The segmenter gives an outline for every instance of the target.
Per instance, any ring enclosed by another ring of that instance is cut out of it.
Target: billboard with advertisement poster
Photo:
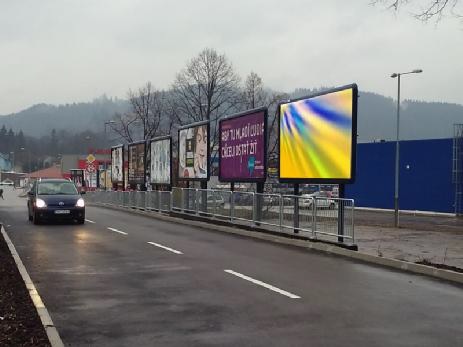
[[[267,108],[261,108],[248,111],[222,119],[219,124],[219,180],[223,182],[264,182],[266,178],[266,146]]]
[[[210,156],[209,143],[209,122],[207,121],[188,125],[179,129],[178,137],[179,141],[178,164],[178,178],[181,180],[198,180],[205,181],[209,179],[209,160]]]
[[[352,183],[355,179],[356,151],[357,119],[357,85],[353,84],[346,86],[329,90],[311,96],[280,104],[279,109],[279,182],[310,183]]]
[[[128,145],[128,184],[144,184],[145,166],[145,142],[139,142],[137,143],[133,143]]]
[[[120,145],[115,147],[111,148],[111,181],[114,183],[122,183],[124,180],[124,172],[123,168],[124,158],[124,145]]]
[[[171,183],[172,170],[171,159],[171,136],[167,136],[150,140],[150,184],[163,184],[170,185]]]

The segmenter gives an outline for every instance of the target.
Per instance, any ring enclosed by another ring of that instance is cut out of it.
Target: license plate
[[[55,210],[55,214],[69,214],[70,212],[70,210]]]

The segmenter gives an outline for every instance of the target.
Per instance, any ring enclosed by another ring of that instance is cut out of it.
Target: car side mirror
[[[80,194],[82,195],[86,194],[86,191],[81,191]]]

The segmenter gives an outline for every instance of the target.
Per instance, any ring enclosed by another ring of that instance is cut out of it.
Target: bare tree
[[[146,140],[170,131],[171,123],[170,119],[168,115],[169,110],[167,106],[165,92],[157,90],[152,86],[151,82],[148,82],[136,91],[129,90],[128,94],[130,109],[127,113],[114,115],[114,123],[111,123],[112,130],[129,143],[139,140]]]
[[[412,15],[417,19],[426,22],[430,21],[432,19],[439,21],[445,16],[451,15],[449,16],[461,18],[462,16],[460,11],[458,11],[458,6],[461,0],[417,0],[413,1],[409,0],[374,0],[371,4],[382,4],[385,8],[397,11],[403,8],[412,6],[419,7],[419,9],[413,8]]]
[[[247,109],[251,109],[262,106],[266,105],[268,97],[268,93],[266,93],[264,89],[264,85],[261,77],[255,72],[251,72],[246,79],[244,89],[243,95],[244,101],[244,105]]]
[[[278,148],[278,133],[279,125],[278,123],[279,119],[278,110],[278,106],[281,102],[286,101],[290,98],[289,94],[285,93],[273,93],[267,98],[268,116],[269,116],[268,123],[268,158],[269,166],[274,164],[278,158],[279,149]]]
[[[178,73],[172,86],[171,105],[172,115],[178,125],[182,125],[203,120],[209,120],[211,132],[210,136],[211,148],[215,149],[218,144],[218,120],[219,118],[232,112],[242,100],[240,98],[239,86],[240,78],[235,72],[233,67],[224,54],[217,53],[214,49],[206,48],[188,62],[185,68]],[[213,160],[217,153],[214,150],[210,159]]]

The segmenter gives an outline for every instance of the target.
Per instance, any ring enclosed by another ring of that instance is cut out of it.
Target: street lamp
[[[15,171],[14,167],[15,169],[15,154],[14,152],[10,152],[10,159],[12,170],[13,173]]]
[[[105,145],[107,145],[107,135],[106,126],[111,124],[115,124],[116,122],[113,120],[109,120],[111,121],[105,121],[104,124],[104,137]],[[104,183],[104,189],[106,192],[107,188],[107,183],[106,181],[108,177],[107,170],[107,162],[105,158],[104,165],[104,172],[105,176]]]
[[[395,212],[394,219],[394,224],[397,229],[399,226],[399,162],[400,154],[399,149],[400,141],[399,143],[400,125],[400,83],[401,79],[399,78],[403,75],[410,74],[422,73],[424,71],[421,69],[416,69],[411,71],[402,73],[395,73],[391,74],[391,78],[398,78],[398,87],[397,110],[397,114],[396,137],[396,144],[395,167],[395,183],[394,206]]]
[[[31,172],[31,155],[30,150],[27,150],[28,156],[28,170],[30,174]],[[25,147],[21,147],[20,149],[21,151],[25,151],[26,149]]]

